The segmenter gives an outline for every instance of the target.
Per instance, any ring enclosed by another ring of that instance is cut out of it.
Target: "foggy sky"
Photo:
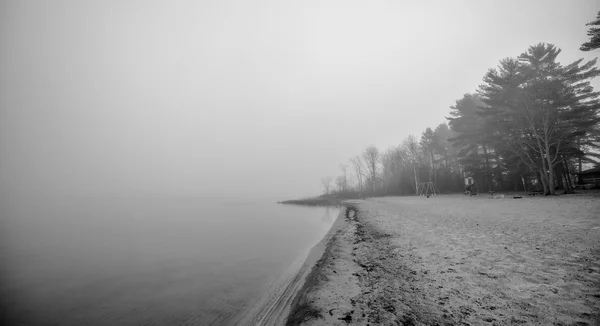
[[[33,1],[13,0],[0,3],[0,187],[4,192],[73,195],[94,195],[167,194],[201,196],[276,196],[282,199],[321,193],[320,177],[340,174],[338,166],[372,143],[383,149],[398,144],[409,134],[419,135],[424,129],[444,122],[450,107],[465,93],[475,91],[487,69],[496,66],[501,58],[518,55],[537,42],[551,42],[563,50],[558,60],[565,64],[581,57],[591,59],[600,52],[583,53],[577,49],[587,40],[585,23],[593,20],[600,9],[599,1],[372,1]]]

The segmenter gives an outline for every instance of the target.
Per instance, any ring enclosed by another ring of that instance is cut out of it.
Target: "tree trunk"
[[[548,195],[548,191],[547,178],[546,179],[544,168],[543,168],[538,171],[539,172],[538,177],[541,182],[543,186],[544,194],[547,195]]]
[[[542,166],[540,170],[540,176],[544,189],[544,195],[550,195],[550,185],[548,177],[548,170],[546,164],[546,160],[543,156],[543,153],[541,159]]]
[[[358,176],[359,186],[361,194],[362,194],[363,190],[362,173],[360,168],[358,168]]]
[[[540,159],[542,164],[540,173],[542,182],[544,187],[544,193],[546,196],[550,194],[550,190],[548,176],[548,168],[546,165],[546,158],[544,158],[545,148],[542,143],[539,136],[536,131],[536,126],[530,120],[530,127],[536,141],[538,150],[540,154]],[[545,153],[549,155],[548,151]]]
[[[504,191],[503,186],[504,188],[504,177],[502,173],[501,172],[500,164],[501,160],[498,151],[494,151],[495,162],[496,164],[495,168],[497,173],[496,176],[495,181],[496,181],[498,185],[498,189],[496,190]]]
[[[549,147],[546,153],[547,160],[548,164],[547,168],[548,170],[549,195],[556,195],[555,190],[555,183],[554,168],[552,164],[551,155],[550,157]]]
[[[415,184],[415,194],[418,195],[418,179],[416,163],[413,163],[414,178]]]
[[[582,158],[580,152],[578,155],[578,172],[581,173],[582,171]],[[577,140],[577,142],[579,151],[581,151],[581,141],[579,137]]]
[[[563,173],[564,167],[561,161],[561,164],[556,165],[554,173],[555,173],[555,178],[557,186],[560,190],[561,187],[564,191],[566,189],[566,185],[564,177],[564,171]]]
[[[485,175],[486,173],[486,179],[488,183],[488,191],[492,191],[493,183],[491,171],[489,161],[487,147],[482,141],[482,145],[484,150],[484,154],[486,166],[486,170]]]
[[[376,184],[375,186],[376,178],[376,163],[374,159],[371,166],[372,175],[371,177],[372,181],[372,185],[373,193],[377,192],[376,191]]]
[[[554,167],[555,163],[553,163],[552,159],[551,150],[549,142],[549,130],[548,123],[546,119],[544,119],[544,129],[543,127],[544,135],[544,147],[542,151],[541,150],[542,155],[542,159],[544,159],[544,151],[546,156],[545,161],[547,161],[547,165],[546,169],[548,174],[549,194],[551,195],[555,195],[555,184]]]
[[[376,191],[375,179],[373,176],[372,181],[372,185],[373,193],[377,192]]]
[[[434,171],[433,160],[433,152],[431,152],[430,155],[430,165],[429,178],[429,182],[433,182],[432,178],[433,176]]]
[[[564,166],[565,176],[567,183],[567,188],[565,189],[565,193],[573,194],[574,192],[574,190],[572,184],[572,180],[570,174],[570,169],[567,160],[564,160],[563,162]]]
[[[565,171],[565,166],[564,162],[561,162],[559,165],[557,170],[560,171],[560,181],[562,185],[563,190],[563,194],[567,194],[572,192],[569,191],[571,191],[567,174]]]

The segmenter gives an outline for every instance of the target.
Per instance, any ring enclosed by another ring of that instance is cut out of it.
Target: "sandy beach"
[[[339,226],[332,229],[323,254],[307,276],[303,288],[297,293],[287,320],[289,325],[600,325],[600,197],[591,195],[568,195],[556,197],[526,197],[518,200],[508,196],[502,199],[456,195],[443,195],[432,197],[390,197],[348,202],[358,213],[350,212]]]

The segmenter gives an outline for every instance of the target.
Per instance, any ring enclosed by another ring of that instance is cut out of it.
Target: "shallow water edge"
[[[312,271],[315,265],[321,258],[325,254],[329,244],[338,230],[342,227],[345,222],[345,210],[343,206],[335,221],[324,237],[304,255],[300,256],[292,265],[289,270],[276,281],[271,287],[267,296],[264,297],[234,321],[231,325],[247,325],[268,326],[285,325],[289,314],[297,303],[297,298],[305,288],[307,278]]]

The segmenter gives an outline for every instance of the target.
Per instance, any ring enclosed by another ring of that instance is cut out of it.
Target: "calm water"
[[[15,324],[74,325],[167,325],[188,324],[197,325],[226,324],[267,294],[276,280],[290,269],[293,263],[322,238],[336,218],[338,210],[331,208],[312,208],[276,204],[269,200],[217,200],[158,198],[42,200],[11,200],[0,207],[1,220],[0,249],[0,294],[3,317]]]

